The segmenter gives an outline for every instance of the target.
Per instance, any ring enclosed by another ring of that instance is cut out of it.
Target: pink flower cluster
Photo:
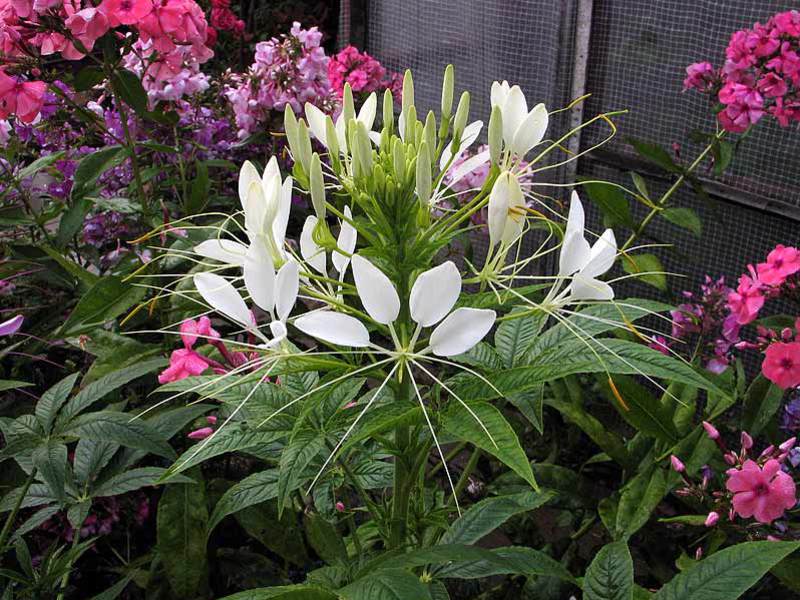
[[[228,31],[240,37],[244,34],[245,26],[245,22],[237,17],[230,7],[230,0],[211,0],[211,25],[215,31]]]
[[[349,83],[354,93],[367,94],[384,90],[389,88],[398,100],[402,90],[402,76],[398,73],[387,72],[380,62],[365,52],[361,52],[353,46],[348,46],[330,59],[328,63],[328,77],[331,85],[341,99],[345,83]]]
[[[255,61],[246,74],[231,74],[231,83],[226,87],[225,94],[233,107],[240,138],[245,138],[267,122],[274,111],[282,111],[288,104],[297,113],[302,113],[304,104],[308,102],[329,112],[336,103],[328,80],[328,58],[320,44],[323,35],[316,27],[305,30],[295,21],[289,34],[256,44]]]
[[[164,54],[156,52],[151,41],[136,40],[131,51],[123,57],[123,64],[126,69],[135,73],[140,77],[144,88],[147,92],[151,107],[160,101],[177,101],[209,89],[209,77],[200,71],[200,63],[190,46],[178,46],[174,51]]]
[[[685,89],[693,89],[715,96],[724,107],[717,115],[722,128],[732,132],[742,132],[768,114],[772,116],[785,128],[792,121],[800,121],[800,11],[794,10],[773,15],[765,24],[755,23],[752,28],[735,32],[731,37],[726,53],[726,60],[723,67],[717,71],[709,62],[695,63],[686,68],[687,76],[684,82]]]
[[[142,42],[147,43],[159,53],[159,60],[174,71],[176,63],[183,61],[188,52],[198,64],[206,61],[214,55],[207,45],[208,26],[203,11],[195,0],[104,0],[97,6],[88,0],[0,0],[0,52],[6,65],[11,65],[13,59],[59,54],[67,60],[78,60],[92,50],[97,40],[110,30],[123,26],[137,33]],[[32,122],[41,110],[45,88],[45,83],[12,76],[0,69],[0,119],[13,114],[25,122]],[[175,53],[179,58],[169,57]]]
[[[778,245],[768,254],[766,261],[755,266],[748,265],[748,274],[742,275],[739,280],[739,284],[736,290],[728,295],[728,303],[731,310],[737,317],[738,322],[743,325],[752,322],[757,317],[765,302],[766,298],[780,295],[784,286],[795,287],[794,276],[800,269],[800,252],[797,248]]]

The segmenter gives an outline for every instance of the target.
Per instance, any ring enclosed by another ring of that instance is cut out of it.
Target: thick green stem
[[[407,453],[410,445],[410,431],[408,425],[399,425],[395,431],[395,443],[397,451],[394,466],[394,478],[393,483],[394,493],[392,507],[390,533],[390,548],[401,547],[405,541],[409,506],[411,495],[411,489],[417,479],[411,471]],[[400,394],[404,399],[408,394],[408,374],[399,381]],[[403,374],[403,369],[399,369],[398,373]]]
[[[721,130],[700,154],[663,195],[659,200],[654,203],[655,205],[640,223],[621,248],[623,252],[628,249],[641,234],[650,222],[665,206],[671,197],[686,181],[694,170],[701,164],[708,154],[725,134],[725,130]]]
[[[0,556],[5,552],[5,546],[12,527],[16,519],[18,513],[27,494],[30,487],[34,481],[37,469],[33,467],[24,485],[20,494],[6,520],[1,533],[0,534]]]

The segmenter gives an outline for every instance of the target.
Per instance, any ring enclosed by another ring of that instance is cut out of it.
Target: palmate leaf
[[[600,549],[587,570],[583,583],[584,600],[631,600],[634,586],[633,578],[634,574],[632,559],[626,543],[621,541],[608,544]]]
[[[681,381],[725,397],[729,396],[713,382],[690,366],[670,356],[665,355],[642,344],[618,339],[605,339],[591,342],[597,357],[583,344],[575,339],[570,343],[562,343],[558,348],[551,348],[535,357],[530,365],[497,372],[486,376],[504,396],[532,390],[543,382],[555,380],[579,373],[602,373],[634,375],[640,374],[659,379]],[[450,386],[459,397],[477,400],[490,400],[498,397],[497,392],[480,379],[470,374],[461,373],[450,379]]]
[[[469,404],[472,414],[459,402],[451,401],[448,409],[443,416],[443,429],[457,439],[466,441],[491,454],[512,469],[535,489],[537,485],[529,462],[520,444],[516,433],[500,411],[489,403],[475,402]],[[492,436],[487,435],[484,427]]]

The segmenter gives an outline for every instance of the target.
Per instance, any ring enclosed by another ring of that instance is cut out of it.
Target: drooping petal
[[[246,246],[235,241],[227,239],[221,239],[213,238],[202,242],[194,247],[194,252],[200,256],[236,266],[243,266],[247,250]]]
[[[312,337],[322,341],[337,345],[353,347],[365,347],[369,345],[369,335],[368,331],[362,322],[352,316],[330,311],[318,311],[299,317],[292,323],[301,331]]]
[[[250,161],[245,161],[240,169],[238,181],[238,190],[240,201],[245,212],[247,211],[247,204],[246,202],[250,186],[254,182],[260,182],[260,177],[256,168]]]
[[[341,228],[337,240],[337,246],[342,250],[348,254],[353,254],[357,240],[357,230],[346,220],[341,222]],[[335,250],[332,255],[332,261],[334,266],[339,273],[343,273],[350,261],[350,257]],[[348,219],[352,219],[352,214],[349,206],[344,206],[344,216]]]
[[[286,325],[281,321],[277,320],[270,323],[270,331],[272,335],[272,339],[267,343],[267,347],[272,347],[276,346],[287,337],[287,330]]]
[[[269,252],[260,240],[255,240],[249,247],[245,259],[243,271],[245,286],[253,302],[263,310],[272,313],[275,301],[275,273],[273,260]]]
[[[301,255],[306,263],[321,274],[326,275],[326,254],[324,250],[315,243],[312,236],[314,229],[319,221],[315,215],[309,215],[306,219],[301,234],[299,243]]]
[[[434,354],[447,357],[462,354],[473,347],[491,330],[496,318],[496,314],[494,310],[462,307],[455,310],[442,321],[431,334],[430,345]]]
[[[245,227],[251,239],[262,234],[267,212],[267,204],[263,194],[263,189],[260,181],[253,181],[250,185],[245,198]]]
[[[277,274],[276,281],[275,307],[278,318],[283,321],[287,319],[296,301],[299,290],[299,265],[295,260],[290,259],[280,268]]]
[[[327,148],[328,144],[326,140],[326,114],[316,106],[306,101],[305,106],[305,116],[308,123],[308,127],[312,135]]]
[[[606,301],[614,298],[614,294],[613,290],[609,284],[603,281],[597,279],[585,277],[581,272],[574,276],[570,286],[570,293],[569,298],[571,301],[590,300],[595,300]]]
[[[282,181],[279,167],[275,155],[269,161],[264,171],[262,178],[262,185],[263,201],[265,202],[263,227],[270,225],[275,219],[279,209],[282,187]]]
[[[610,269],[613,264],[616,257],[617,250],[617,246],[614,233],[612,229],[607,229],[595,243],[591,249],[588,263],[581,270],[581,274],[586,277],[596,277],[605,273]]]
[[[564,238],[560,252],[559,263],[559,276],[564,277],[572,274],[580,270],[590,261],[590,246],[584,235],[584,211],[577,193],[572,192],[570,207]]]
[[[497,178],[493,186],[488,203],[487,216],[487,224],[489,231],[490,246],[496,245],[501,239],[505,226],[505,222],[508,215],[510,196],[510,172],[503,172]]]
[[[523,156],[543,139],[547,129],[549,119],[548,112],[544,104],[540,103],[531,110],[516,130],[512,145],[513,152],[519,156]]]
[[[457,267],[452,261],[448,261],[424,272],[418,276],[412,287],[409,298],[409,306],[412,319],[423,327],[429,327],[441,321],[454,306],[461,292],[462,280]]]
[[[378,323],[389,324],[397,318],[400,308],[400,300],[396,290],[390,279],[367,259],[359,255],[353,255],[352,262],[354,279],[358,294],[367,313]]]
[[[238,322],[248,328],[253,325],[250,313],[244,301],[234,287],[224,278],[215,274],[206,272],[195,274],[193,280],[196,288],[205,301],[215,310],[229,318]]]
[[[452,187],[457,182],[470,173],[482,166],[490,160],[490,151],[487,149],[464,161],[455,168],[450,171],[450,176],[447,184]]]
[[[359,111],[357,119],[365,125],[368,132],[372,130],[376,114],[377,102],[377,97],[374,91],[372,92],[364,103]]]
[[[583,207],[577,192],[573,191],[571,195],[570,207],[565,232],[565,238],[574,233],[580,233],[583,237],[585,226],[585,216]]]

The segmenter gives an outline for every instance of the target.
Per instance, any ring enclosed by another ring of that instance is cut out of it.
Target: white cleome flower
[[[452,310],[459,297],[462,283],[460,274],[454,263],[448,261],[419,275],[410,291],[409,308],[411,317],[420,329],[436,325],[430,337],[428,350],[437,356],[450,357],[466,352],[476,345],[491,329],[497,316],[493,310],[462,307]],[[387,276],[368,260],[360,255],[353,255],[352,261],[355,284],[364,309],[375,322],[390,326],[398,317],[402,305],[396,289]],[[301,316],[294,321],[294,325],[303,332],[322,341],[338,345],[354,347],[366,347],[371,345],[367,328],[360,320],[351,316],[325,310]]]
[[[311,134],[327,148],[331,149],[327,137],[326,114],[316,106],[307,102],[305,106],[305,114]],[[362,122],[370,134],[370,138],[375,141],[380,139],[380,135],[372,131],[377,109],[377,95],[373,92],[368,97],[357,114],[357,121]],[[346,126],[342,112],[337,118],[334,125],[336,133],[338,147],[341,153],[347,152]]]
[[[351,225],[352,215],[349,206],[344,206],[344,212],[345,220],[340,221],[340,230],[337,240],[337,248],[343,252],[335,250],[332,253],[332,264],[342,278],[350,262],[350,256],[354,252],[357,241],[357,230]],[[323,275],[327,275],[327,258],[325,250],[313,241],[313,232],[318,222],[317,216],[309,215],[304,224],[299,241],[301,257],[313,269]]]
[[[617,255],[617,243],[612,229],[606,229],[593,246],[585,239],[584,228],[585,217],[583,207],[577,193],[573,191],[572,195],[564,239],[560,252],[559,265],[559,277],[573,277],[566,291],[566,301],[571,302],[582,300],[610,300],[614,298],[614,292],[609,284],[596,278],[610,270]]]
[[[547,129],[549,119],[548,112],[544,104],[540,103],[535,106],[529,112],[525,96],[518,85],[510,86],[507,81],[493,83],[491,89],[491,107],[499,106],[502,115],[503,137],[506,148],[514,155],[522,157],[531,149],[542,141]]]
[[[291,207],[292,177],[282,180],[276,157],[272,156],[261,176],[251,162],[247,161],[241,166],[238,183],[238,191],[245,219],[245,230],[251,244],[258,240],[267,248],[275,262],[285,261],[284,241]],[[196,254],[231,265],[243,266],[248,248],[237,241],[220,238],[214,238],[203,242],[194,248]]]
[[[256,326],[254,319],[243,298],[228,280],[214,273],[199,273],[194,276],[195,286],[202,297],[215,311],[238,323],[264,341],[267,347],[274,347],[287,337],[286,322],[296,301],[299,290],[299,264],[290,258],[275,274],[273,258],[261,242],[255,241],[248,249],[243,265],[245,287],[253,303],[271,315],[270,329],[271,339],[263,335]]]
[[[495,246],[498,242],[507,245],[518,239],[523,232],[525,224],[526,208],[525,198],[518,180],[514,174],[508,171],[503,171],[497,178],[492,188],[487,209],[487,225],[489,230],[490,246]]]

